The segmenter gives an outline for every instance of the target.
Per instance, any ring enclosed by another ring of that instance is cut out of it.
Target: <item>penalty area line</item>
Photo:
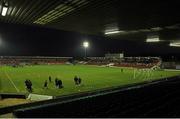
[[[7,76],[8,79],[12,84],[16,90],[18,93],[19,91],[19,90],[14,83],[11,78],[6,71],[4,71],[6,76]]]

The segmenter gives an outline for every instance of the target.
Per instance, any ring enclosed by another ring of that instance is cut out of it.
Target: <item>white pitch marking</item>
[[[11,78],[7,73],[8,72],[4,71],[7,77],[12,84],[15,88],[18,93],[19,91],[19,90],[14,83]]]

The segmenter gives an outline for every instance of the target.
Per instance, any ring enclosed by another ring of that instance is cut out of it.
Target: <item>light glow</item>
[[[159,35],[155,34],[149,34],[147,37],[146,42],[160,42]]]
[[[148,42],[159,42],[160,41],[159,38],[149,38],[145,41]]]
[[[123,33],[125,31],[121,31],[117,30],[118,31],[109,31],[105,32],[105,35],[109,35],[114,34]]]
[[[89,44],[86,40],[84,43],[83,41],[83,46],[86,48],[90,47],[89,46]]]
[[[2,16],[6,16],[6,15],[8,8],[9,7],[4,6],[1,14]]]
[[[172,42],[169,44],[169,46],[174,47],[180,47],[180,41],[178,41],[174,42],[176,41]]]
[[[155,27],[150,29],[153,31],[161,31],[163,29],[160,27]]]

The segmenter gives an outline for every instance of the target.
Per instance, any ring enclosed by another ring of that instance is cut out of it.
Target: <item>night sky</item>
[[[125,38],[119,39],[111,39],[103,37],[86,35],[74,32],[70,32],[52,29],[32,26],[18,25],[0,23],[0,56],[6,56],[11,55],[16,56],[71,56],[78,57],[84,55],[84,50],[81,43],[85,40],[89,41],[90,45],[88,52],[88,56],[104,56],[105,53],[112,52],[110,53],[124,52],[126,56],[167,56],[171,57],[174,55],[179,57],[180,52],[180,48],[173,48],[164,43],[156,43],[148,44],[143,41],[139,41],[138,38],[132,37]]]

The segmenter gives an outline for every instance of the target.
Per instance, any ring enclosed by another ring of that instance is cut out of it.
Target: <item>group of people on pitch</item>
[[[61,89],[59,88],[63,88],[63,85],[61,80],[57,78],[55,78],[55,87]],[[48,89],[48,81],[46,80],[45,80],[43,88],[46,89]],[[52,83],[51,76],[49,76],[49,77],[49,83]]]
[[[55,86],[60,89],[61,88],[63,88],[63,85],[61,80],[57,78],[55,80]]]
[[[79,79],[76,75],[74,78],[75,85],[80,85],[81,83],[81,78],[79,76]]]
[[[63,88],[63,83],[61,79],[55,78],[55,87],[61,89],[59,88]],[[26,79],[25,82],[26,87],[29,92],[32,92],[32,82],[28,79]],[[75,85],[80,85],[82,80],[81,80],[80,76],[79,79],[76,75],[74,78]],[[45,80],[43,88],[46,89],[48,89],[48,81],[46,80]],[[49,77],[49,83],[52,83],[52,79],[50,75]]]

